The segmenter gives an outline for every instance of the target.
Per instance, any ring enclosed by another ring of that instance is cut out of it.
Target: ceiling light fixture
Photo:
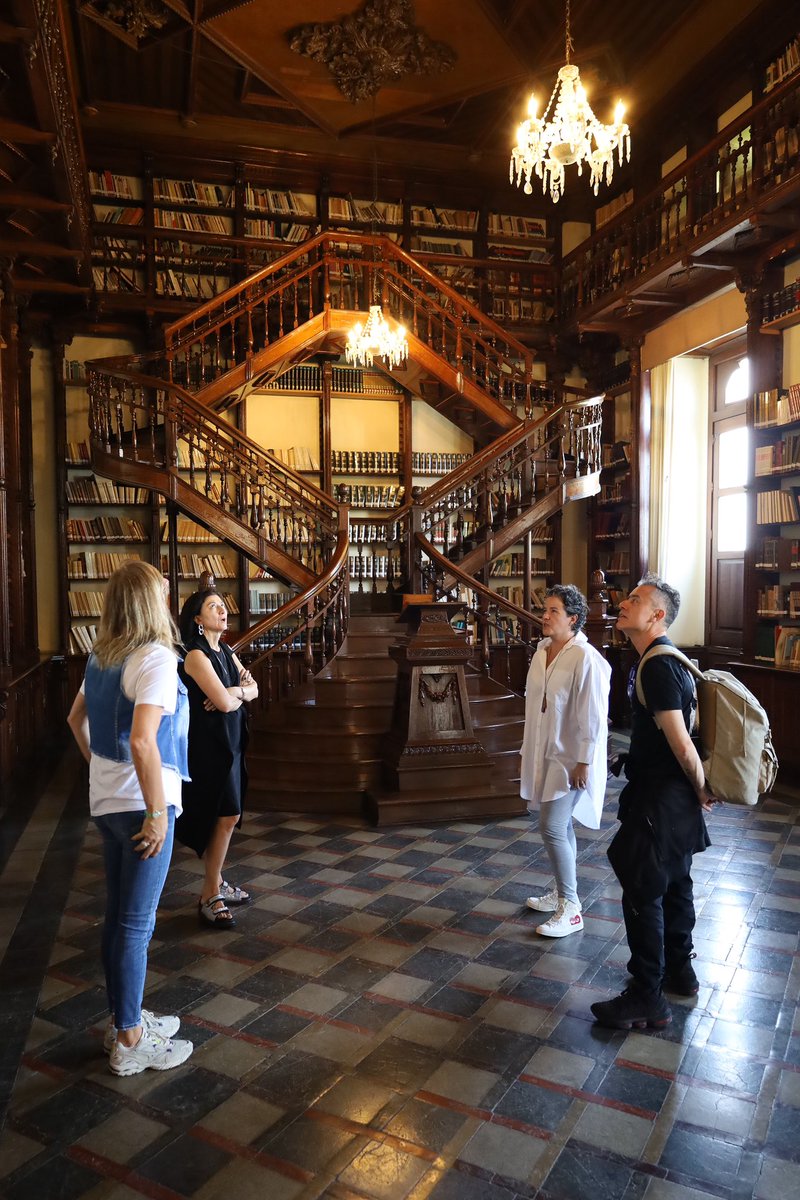
[[[375,98],[373,95],[372,135],[373,200],[371,210],[372,261],[370,270],[371,282],[371,299],[366,322],[357,321],[350,330],[345,349],[345,358],[348,363],[358,366],[372,366],[375,357],[382,358],[386,366],[392,367],[399,366],[408,358],[409,349],[406,331],[402,325],[390,325],[383,313],[383,307],[379,301],[377,283],[377,236],[378,188],[377,145],[375,122]]]
[[[578,67],[569,61],[573,46],[570,29],[570,0],[566,2],[565,65],[560,68],[555,86],[542,117],[537,116],[537,104],[534,94],[530,97],[527,119],[518,126],[516,144],[511,153],[509,175],[511,183],[524,184],[524,194],[532,194],[531,180],[534,173],[541,179],[544,194],[549,189],[552,201],[557,203],[564,191],[565,167],[576,162],[580,176],[585,161],[590,169],[590,183],[596,196],[601,182],[611,183],[614,167],[614,151],[618,150],[619,164],[630,159],[630,129],[623,119],[625,107],[618,101],[612,124],[603,124],[594,115],[581,82]]]
[[[357,366],[372,366],[374,358],[381,357],[387,366],[399,366],[407,359],[409,348],[405,328],[400,325],[392,327],[385,318],[380,304],[374,303],[369,306],[369,314],[364,325],[359,321],[350,330],[345,350],[345,357],[347,362]]]

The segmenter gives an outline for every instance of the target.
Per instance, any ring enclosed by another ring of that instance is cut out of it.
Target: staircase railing
[[[647,197],[622,212],[562,260],[560,291],[560,315],[562,320],[611,297],[642,276],[686,256],[708,244],[710,231],[718,234],[757,213],[760,205],[785,193],[800,189],[800,76],[795,75],[727,126],[712,142],[669,174]]]
[[[103,475],[139,484],[159,493],[220,538],[236,547],[252,562],[286,580],[300,592],[288,602],[253,625],[236,642],[237,649],[251,648],[257,665],[287,643],[294,652],[300,646],[307,675],[334,654],[345,633],[348,608],[347,559],[348,543],[347,509],[286,466],[175,383],[158,377],[159,357],[146,355],[93,361],[87,364],[92,465]],[[177,583],[174,531],[166,520],[164,533],[173,541],[171,557]]]
[[[510,686],[513,675],[510,658],[512,647],[523,647],[525,655],[525,666],[529,665],[541,634],[542,618],[538,613],[520,606],[501,596],[482,582],[453,564],[425,537],[418,533],[415,537],[414,551],[423,593],[434,596],[437,600],[446,598],[461,601],[466,613],[472,641],[483,673],[497,678],[499,668],[492,660],[492,650],[504,656],[505,682]]]
[[[392,315],[428,348],[445,359],[460,376],[477,384],[508,411],[531,410],[536,389],[532,373],[533,353],[445,281],[385,237],[327,231],[302,243],[240,284],[235,285],[165,330],[167,377],[198,393],[228,376],[232,390],[252,377],[263,351],[310,320],[337,310],[364,311],[373,303],[388,303]]]

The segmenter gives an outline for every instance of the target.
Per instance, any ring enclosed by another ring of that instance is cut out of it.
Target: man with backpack
[[[689,671],[671,653],[652,656],[642,665],[641,682],[645,704],[636,695],[634,668],[629,688],[632,711],[631,742],[624,769],[628,782],[619,799],[620,828],[608,849],[608,857],[623,888],[623,913],[631,956],[628,966],[633,982],[619,997],[591,1005],[596,1021],[615,1028],[662,1028],[671,1022],[671,1012],[664,991],[686,996],[696,995],[699,985],[692,965],[695,916],[691,873],[692,855],[710,844],[703,814],[716,802],[706,783],[703,766],[690,734],[694,724],[695,686]],[[640,656],[657,645],[673,646],[666,633],[679,611],[680,595],[659,577],[648,574],[620,605],[617,628],[625,633]]]

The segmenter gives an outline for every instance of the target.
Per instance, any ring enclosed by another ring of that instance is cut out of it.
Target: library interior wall
[[[37,607],[39,647],[41,653],[50,654],[59,652],[59,615],[57,497],[55,396],[51,352],[35,346],[31,368],[32,437],[34,465]],[[87,337],[77,337],[65,348],[65,359],[83,361],[97,358],[134,353],[135,347],[129,340]],[[67,441],[88,441],[88,399],[83,388],[69,388],[67,398]]]
[[[317,396],[298,395],[294,396],[281,395],[267,391],[254,391],[245,402],[244,428],[247,435],[264,448],[270,450],[284,450],[290,447],[304,446],[308,448],[315,459],[319,457],[319,400]]]
[[[42,654],[54,654],[59,648],[58,565],[56,447],[52,366],[52,357],[49,349],[34,346],[31,364],[31,408],[34,494],[35,498],[34,520],[36,553],[37,612],[39,649]]]

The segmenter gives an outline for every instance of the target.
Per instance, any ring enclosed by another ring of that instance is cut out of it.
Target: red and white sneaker
[[[560,938],[584,929],[584,924],[579,904],[565,900],[560,900],[557,909],[548,920],[536,928],[537,933],[547,937]]]

